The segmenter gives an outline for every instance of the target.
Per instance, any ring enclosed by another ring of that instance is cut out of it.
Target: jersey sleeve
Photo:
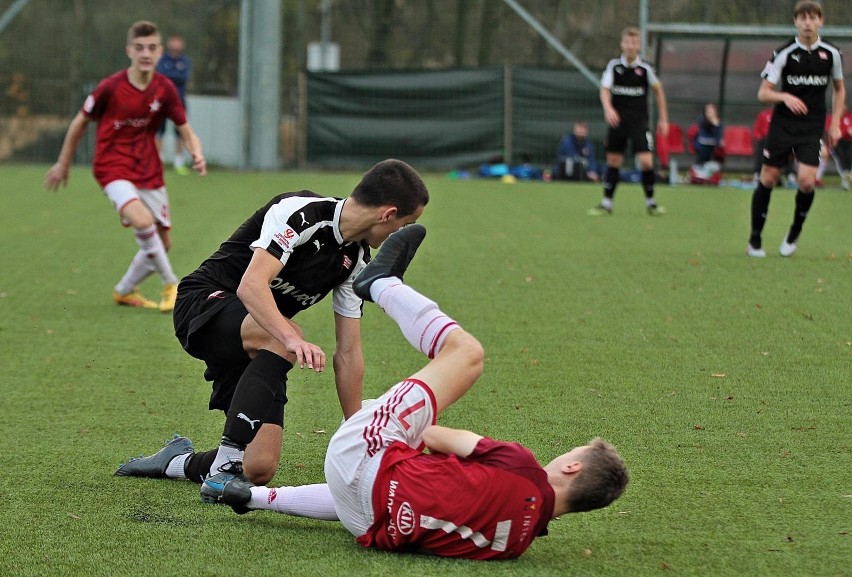
[[[167,96],[168,105],[167,116],[174,122],[175,126],[181,126],[187,123],[187,119],[185,110],[175,86],[171,81],[163,82]]]
[[[777,86],[780,82],[784,65],[786,62],[786,57],[775,52],[772,59],[769,60],[761,73],[761,77],[772,84]]]
[[[648,85],[653,88],[658,86],[661,84],[659,79],[654,69],[650,64],[646,64],[645,68],[647,73]]]
[[[838,48],[833,51],[835,52],[833,60],[832,71],[832,77],[835,81],[839,80],[843,80],[842,52]]]
[[[264,217],[259,238],[249,246],[253,249],[261,249],[265,250],[274,256],[281,262],[282,266],[286,264],[293,250],[303,242],[301,236],[288,222],[294,212],[284,203],[279,203],[270,207]]]
[[[541,467],[529,449],[517,443],[497,441],[484,436],[477,444],[471,454],[467,458],[483,465],[514,472],[526,477],[531,476],[521,471],[542,471]]]
[[[610,61],[604,71],[601,78],[600,84],[602,88],[611,89],[613,82],[613,63],[614,62]]]
[[[109,99],[113,91],[113,84],[109,78],[101,81],[91,93],[87,96],[81,109],[81,112],[90,119],[97,120],[102,116],[107,107]]]
[[[354,293],[353,284],[355,278],[363,269],[366,265],[362,256],[354,268],[352,273],[344,282],[333,289],[332,296],[332,304],[334,312],[344,317],[351,318],[361,318],[363,315],[363,301]]]

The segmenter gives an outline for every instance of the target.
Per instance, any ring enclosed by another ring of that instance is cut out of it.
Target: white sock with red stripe
[[[148,257],[146,252],[140,249],[136,254],[130,264],[128,269],[123,277],[115,287],[116,292],[123,295],[129,294],[145,280],[151,273],[155,272],[153,266]]]
[[[135,237],[136,241],[141,250],[145,252],[154,268],[161,276],[164,284],[176,284],[178,279],[173,271],[171,264],[161,239],[157,231],[156,225],[152,225],[144,229],[135,229]]]
[[[260,486],[251,488],[252,497],[247,504],[248,508],[270,510],[290,515],[322,520],[335,521],[339,520],[329,488],[327,484],[313,484],[298,486],[286,486],[275,488]]]
[[[459,327],[458,323],[449,317],[439,309],[437,304],[419,293],[394,276],[375,281],[371,287],[371,296],[376,304],[382,308],[399,326],[403,334],[410,344],[429,358],[433,358],[440,350],[449,333]]]

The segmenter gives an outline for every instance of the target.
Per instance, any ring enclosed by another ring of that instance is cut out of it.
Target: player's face
[[[809,44],[816,39],[824,22],[823,18],[815,14],[805,13],[801,13],[794,18],[794,23],[797,29],[800,38]]]
[[[629,62],[637,59],[641,46],[640,38],[638,36],[628,35],[622,36],[621,47],[622,52]]]
[[[157,62],[162,54],[162,46],[160,36],[156,36],[139,37],[135,38],[127,45],[126,50],[127,55],[131,62],[131,67],[141,72],[151,72],[155,69]]]

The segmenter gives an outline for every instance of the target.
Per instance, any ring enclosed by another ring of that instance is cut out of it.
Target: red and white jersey
[[[852,111],[847,111],[841,116],[839,125],[841,134],[841,140],[848,141],[852,141]],[[830,114],[826,116],[825,130],[829,130],[832,118]]]
[[[131,84],[127,76],[127,70],[122,70],[104,79],[86,99],[81,111],[89,118],[97,122],[96,143],[93,168],[95,178],[102,188],[114,180],[128,180],[141,189],[155,189],[164,185],[162,164],[156,147],[155,136],[164,118],[170,118],[177,127],[186,123],[186,114],[173,83],[165,76],[155,73],[146,89],[140,90]]]
[[[367,532],[356,540],[364,546],[393,551],[426,552],[442,556],[478,559],[503,559],[517,557],[529,547],[535,537],[545,534],[554,509],[554,493],[547,480],[547,475],[530,451],[517,443],[508,443],[482,438],[469,458],[460,458],[454,455],[425,454],[396,441],[385,452],[373,489],[374,522]]]
[[[752,130],[753,137],[757,140],[764,140],[768,134],[769,127],[774,109],[772,108],[763,108],[758,114],[755,120]]]

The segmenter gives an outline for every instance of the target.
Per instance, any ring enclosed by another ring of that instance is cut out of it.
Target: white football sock
[[[243,462],[244,451],[232,446],[219,445],[217,454],[210,468],[210,475],[214,475],[220,472],[218,468],[232,462]]]
[[[247,506],[252,509],[261,509],[270,510],[289,515],[322,520],[335,521],[339,520],[335,510],[333,500],[328,485],[324,483],[318,484],[295,486],[285,486],[274,488],[260,486],[251,488],[252,497]]]
[[[433,358],[440,351],[447,336],[453,329],[460,328],[458,324],[439,309],[437,304],[394,277],[386,279],[380,279],[371,285],[371,295],[376,303],[398,324],[403,335],[411,345],[429,358]]]
[[[145,252],[155,269],[161,276],[164,284],[176,284],[178,279],[173,271],[172,267],[161,239],[157,231],[157,226],[152,224],[149,228],[135,230],[135,235],[136,241],[141,250]]]
[[[165,473],[167,478],[185,479],[184,466],[186,461],[193,453],[186,453],[184,454],[178,455],[171,460],[168,464]]]
[[[154,268],[145,251],[140,249],[135,255],[129,266],[125,274],[115,287],[115,291],[123,295],[129,294],[145,280],[148,276],[154,272]]]

